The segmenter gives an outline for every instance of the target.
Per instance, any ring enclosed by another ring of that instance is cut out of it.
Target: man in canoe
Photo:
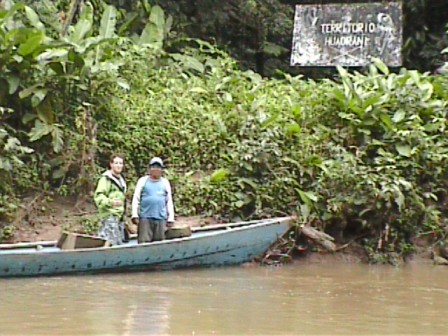
[[[174,208],[170,183],[167,179],[162,176],[164,167],[162,159],[158,157],[153,157],[149,163],[149,171],[147,175],[140,178],[137,183],[132,202],[132,222],[138,225],[138,242],[141,243],[164,240],[166,228],[172,226],[174,222]]]
[[[129,238],[123,222],[125,211],[125,195],[127,186],[122,174],[124,166],[124,160],[121,155],[115,154],[110,157],[108,170],[102,174],[98,182],[94,195],[94,201],[98,209],[101,222],[97,236],[107,239],[111,244],[116,245],[122,244]]]

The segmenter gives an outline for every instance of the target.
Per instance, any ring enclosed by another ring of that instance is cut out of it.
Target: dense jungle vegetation
[[[448,140],[445,134],[447,126],[448,78],[444,71],[446,52],[445,17],[448,7],[440,2],[413,0],[405,3],[405,68],[390,70],[379,60],[359,72],[337,68],[330,78],[318,70],[288,69],[293,13],[293,1],[100,1],[0,1],[0,238],[14,234],[13,219],[25,195],[37,192],[49,195],[88,197],[111,152],[122,152],[126,158],[126,176],[132,190],[138,176],[144,173],[150,156],[160,155],[168,165],[167,174],[173,184],[177,214],[214,216],[229,220],[274,216],[297,213],[299,223],[307,223],[332,233],[340,242],[358,238],[374,263],[412,252],[416,237],[429,236],[435,242],[446,238]],[[430,75],[437,67],[440,74]]]

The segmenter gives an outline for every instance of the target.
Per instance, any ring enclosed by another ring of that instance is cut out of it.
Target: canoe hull
[[[252,225],[223,230],[206,232],[194,235],[190,237],[137,245],[136,243],[111,247],[65,251],[60,250],[54,247],[53,249],[8,251],[8,253],[0,253],[0,277],[34,276],[92,272],[105,272],[152,269],[168,269],[205,266],[205,267],[238,264],[248,261],[262,254],[281,236],[289,229],[290,221],[283,219],[277,221],[271,220]]]

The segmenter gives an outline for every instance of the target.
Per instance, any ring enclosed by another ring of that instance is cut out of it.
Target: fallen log
[[[336,250],[336,246],[333,241],[334,241],[334,238],[329,235],[314,228],[309,226],[302,225],[299,227],[299,231],[304,235],[313,241],[327,250],[331,252],[335,252]]]

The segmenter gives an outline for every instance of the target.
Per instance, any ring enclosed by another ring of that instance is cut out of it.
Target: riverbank
[[[369,261],[367,254],[363,248],[359,243],[353,243],[351,246],[343,250],[332,253],[320,250],[302,254],[294,259],[294,263],[298,265],[320,264],[324,265],[345,264],[367,264]],[[405,257],[406,258],[397,259],[393,266],[399,266],[417,264],[434,264],[432,248],[428,243],[424,246],[417,246],[415,252]]]
[[[80,200],[73,197],[56,197],[52,198],[35,195],[23,199],[24,206],[16,212],[16,217],[7,225],[11,228],[11,234],[2,243],[34,242],[39,241],[51,241],[58,240],[63,231],[67,231],[85,233],[92,228],[95,219],[96,209],[93,203],[89,200]],[[295,262],[309,264],[322,264],[347,263],[351,264],[358,263],[368,263],[369,259],[365,250],[356,240],[337,246],[335,253],[331,253],[313,243],[305,247],[297,246],[292,253]],[[404,258],[398,258],[394,264],[415,263],[421,264],[434,263],[433,256],[433,247],[427,239],[419,239],[415,244],[415,253],[410,254]],[[218,223],[213,218],[196,216],[188,217],[176,217],[176,223],[180,225],[187,225],[191,227],[208,225]],[[136,227],[129,220],[128,224],[131,231],[136,232]]]
[[[16,215],[11,222],[6,224],[10,233],[2,242],[3,243],[33,242],[38,241],[50,241],[59,239],[63,231],[67,231],[83,233],[89,233],[95,223],[97,211],[93,203],[88,200],[80,200],[73,197],[59,197],[51,198],[38,195],[33,195],[23,199],[23,205],[16,213]],[[213,224],[213,218],[205,218],[197,216],[185,217],[180,216],[175,219],[178,224],[187,225],[192,227]],[[132,224],[129,219],[127,225],[132,233],[136,233],[136,226]]]

